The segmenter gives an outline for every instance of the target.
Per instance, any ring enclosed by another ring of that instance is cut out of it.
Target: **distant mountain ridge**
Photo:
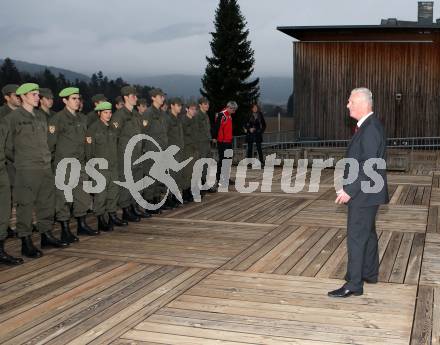
[[[32,74],[42,73],[46,68],[56,75],[56,77],[60,73],[64,75],[66,79],[70,81],[74,81],[77,79],[81,81],[88,81],[91,79],[87,75],[69,70],[52,66],[49,66],[32,63],[27,62],[18,60],[11,59],[19,71],[23,71]],[[4,63],[4,59],[0,59],[0,65]]]
[[[152,76],[138,76],[130,75],[124,76],[109,74],[111,78],[121,77],[128,82],[133,84],[146,85],[162,88],[169,96],[178,96],[187,99],[191,98],[196,99],[200,96],[201,80],[201,76],[193,75],[176,74]],[[260,77],[261,102],[275,105],[286,106],[289,97],[292,92],[293,86],[293,82],[292,77],[268,77]],[[46,68],[56,75],[62,73],[68,81],[74,81],[77,79],[83,81],[89,81],[90,77],[84,74],[62,68],[31,63],[12,59],[18,70],[34,74],[43,72]],[[0,64],[3,64],[4,59],[0,59]]]
[[[145,85],[151,85],[162,88],[171,96],[177,96],[185,98],[196,98],[200,96],[199,89],[202,87],[201,82],[201,76],[177,74],[173,74],[169,75],[149,76],[142,77],[134,76],[126,77],[126,80],[131,83]],[[286,106],[289,97],[293,89],[293,82],[292,77],[260,77],[260,85],[261,95],[260,100],[264,103]]]

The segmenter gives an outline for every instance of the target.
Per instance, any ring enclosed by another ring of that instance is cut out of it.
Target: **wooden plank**
[[[393,232],[390,242],[383,257],[381,265],[379,272],[379,281],[388,282],[393,268],[398,251],[400,247],[401,241],[404,233]]]
[[[405,284],[410,284],[417,285],[419,280],[421,268],[424,245],[425,239],[425,235],[421,234],[415,234],[413,243],[408,263],[407,270],[405,278]]]
[[[410,233],[404,233],[403,236],[398,253],[397,254],[395,261],[389,280],[389,282],[396,283],[403,283],[405,276],[408,262],[414,238],[414,234]]]
[[[420,286],[417,298],[417,303],[415,312],[415,316],[411,339],[411,345],[431,345],[432,324],[433,304],[433,288],[425,286]]]

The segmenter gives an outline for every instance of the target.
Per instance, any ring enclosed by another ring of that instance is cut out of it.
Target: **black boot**
[[[33,243],[30,235],[29,236],[21,237],[22,245],[21,251],[22,255],[23,255],[30,258],[38,258],[43,256],[43,252],[36,248]]]
[[[7,238],[16,238],[17,236],[17,234],[12,228],[8,227],[7,232]]]
[[[86,222],[86,216],[82,216],[77,218],[77,231],[78,235],[84,234],[85,235],[91,236],[95,236],[99,234],[99,232],[89,227]]]
[[[73,234],[70,230],[69,221],[60,221],[61,229],[61,241],[68,243],[72,243],[80,241],[79,240],[79,238]]]
[[[59,248],[63,248],[69,246],[69,243],[61,240],[59,240],[53,236],[52,232],[50,230],[46,232],[41,234],[41,247],[44,248],[50,247]]]
[[[101,215],[97,217],[98,219],[98,230],[106,232],[113,231],[113,227],[110,218],[108,223],[107,220],[106,222],[104,215]]]
[[[139,217],[132,212],[131,207],[125,207],[127,208],[123,208],[123,210],[122,219],[128,222],[138,222],[140,221],[140,217]]]
[[[169,207],[169,209],[175,209],[177,206],[176,202],[174,200],[174,196],[175,195],[169,194],[166,201],[164,205],[165,206]]]
[[[109,218],[114,226],[127,226],[128,224],[128,222],[124,220],[119,218],[116,213],[117,212],[112,212],[110,213],[109,214]]]
[[[132,213],[141,218],[149,218],[153,216],[147,211],[142,210],[133,205],[132,204],[131,209]]]
[[[5,251],[4,246],[4,240],[0,240],[0,264],[4,264],[9,266],[13,266],[23,264],[23,262],[24,262],[22,258],[17,258],[10,255]]]

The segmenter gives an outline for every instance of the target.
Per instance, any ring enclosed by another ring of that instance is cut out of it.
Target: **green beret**
[[[68,97],[74,94],[79,94],[79,88],[75,87],[68,87],[60,91],[59,96],[59,97],[63,98]]]
[[[39,89],[40,93],[40,96],[48,99],[52,99],[54,98],[53,95],[52,91],[48,88],[41,88]]]
[[[169,103],[173,105],[174,103],[174,105],[177,104],[181,105],[183,104],[182,99],[178,97],[173,97],[175,98],[170,99]]]
[[[17,88],[18,90],[19,85],[15,84],[6,84],[2,89],[2,94],[5,96],[14,93],[16,93]]]
[[[152,88],[154,89],[150,90],[149,95],[150,93],[150,97],[157,97],[155,96],[160,95],[165,96],[166,94],[159,88]]]
[[[18,95],[23,95],[33,91],[38,91],[39,89],[39,85],[34,83],[24,83],[17,88],[16,93]]]
[[[129,86],[125,86],[121,88],[121,95],[124,96],[129,96],[130,94],[135,95],[137,95],[137,91],[135,87]]]
[[[94,95],[91,99],[93,103],[104,102],[104,101],[108,101],[108,100],[105,96],[104,94],[98,94]]]
[[[198,101],[198,104],[209,104],[209,100],[205,97],[201,97]]]
[[[107,101],[103,101],[96,106],[94,110],[96,111],[111,110],[112,110],[112,105],[111,103]]]

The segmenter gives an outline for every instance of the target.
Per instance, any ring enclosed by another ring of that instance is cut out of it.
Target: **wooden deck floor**
[[[315,193],[284,194],[281,189],[281,171],[276,171],[273,191],[266,193],[240,194],[235,191],[208,195],[202,203],[194,203],[123,229],[96,237],[81,237],[81,242],[63,250],[46,250],[44,257],[14,268],[0,267],[0,344],[204,344],[375,344],[379,345],[408,344],[440,344],[440,175],[389,175],[390,204],[381,208],[377,221],[380,256],[380,283],[366,286],[364,296],[341,300],[329,299],[326,292],[342,285],[346,263],[346,209],[334,204],[333,171],[323,171],[321,189]],[[8,240],[7,247],[10,252],[19,255],[19,240]],[[258,180],[254,172],[250,179]]]

